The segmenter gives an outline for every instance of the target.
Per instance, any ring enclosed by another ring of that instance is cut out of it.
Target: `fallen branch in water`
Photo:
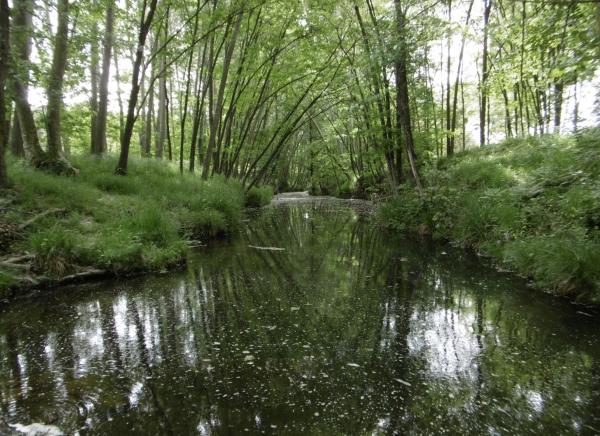
[[[251,245],[247,245],[251,248],[257,249],[259,250],[278,251],[285,251],[285,249],[284,248],[274,247],[263,247]]]
[[[71,281],[98,276],[101,276],[107,274],[107,270],[93,269],[89,269],[84,271],[76,273],[64,277],[59,281],[64,282]]]

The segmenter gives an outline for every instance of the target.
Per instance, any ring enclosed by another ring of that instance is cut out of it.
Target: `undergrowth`
[[[492,257],[505,267],[532,278],[537,287],[550,290],[557,294],[570,296],[586,303],[600,304],[600,129],[590,129],[569,137],[547,136],[539,138],[513,139],[497,145],[469,151],[439,161],[433,166],[426,168],[423,175],[426,188],[421,195],[411,188],[402,189],[399,196],[381,206],[378,216],[386,226],[399,231],[431,235],[435,239],[450,240]]]
[[[260,207],[269,204],[273,196],[273,189],[268,186],[263,187],[253,187],[246,193],[245,200],[245,205],[248,207]]]
[[[12,253],[29,253],[34,255],[33,267],[35,274],[52,279],[63,277],[87,267],[122,273],[138,270],[159,270],[180,262],[185,258],[189,240],[202,240],[231,232],[241,221],[245,201],[242,186],[237,182],[216,178],[203,182],[198,175],[181,174],[172,166],[164,162],[136,159],[130,163],[128,176],[113,176],[116,161],[111,158],[102,159],[74,157],[70,160],[80,171],[77,177],[60,177],[32,169],[25,162],[14,160],[9,163],[9,176],[14,186],[13,199],[6,205],[0,218],[5,222],[18,224],[43,211],[56,208],[65,209],[66,213],[47,216],[37,221],[4,251]],[[0,271],[0,292],[15,283],[14,273],[9,268]],[[266,198],[265,190],[260,190],[260,199]]]

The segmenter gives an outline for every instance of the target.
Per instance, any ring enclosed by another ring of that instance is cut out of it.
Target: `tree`
[[[144,53],[144,47],[156,9],[157,4],[157,0],[151,0],[149,5],[147,4],[148,0],[144,0],[142,5],[137,47],[135,57],[131,82],[131,87],[126,122],[121,140],[121,147],[118,164],[114,172],[118,175],[127,175],[127,169],[130,145],[136,116],[136,109],[140,86],[139,80],[139,76]]]
[[[396,28],[398,36],[398,52],[395,67],[397,94],[397,110],[399,114],[400,123],[404,132],[406,150],[412,173],[417,188],[421,190],[422,186],[416,160],[410,113],[410,107],[408,91],[407,62],[407,48],[405,38],[406,17],[405,12],[402,7],[401,0],[394,0],[396,17]]]
[[[10,11],[7,0],[0,0],[0,188],[5,188],[8,184],[8,179],[6,167],[5,156],[8,134],[8,121],[6,118],[6,104],[5,93],[10,53],[10,24],[9,19]]]
[[[61,117],[63,89],[63,83],[67,62],[67,52],[69,13],[69,0],[58,0],[57,7],[58,22],[55,38],[52,65],[49,78],[47,95],[48,99],[46,122],[46,128],[48,145],[47,158],[50,164],[52,165],[59,160],[65,162],[62,156],[61,133]],[[66,165],[64,170],[68,170]]]
[[[24,146],[29,153],[30,159],[33,165],[37,166],[46,160],[45,152],[41,148],[33,113],[28,100],[27,81],[28,75],[21,75],[21,69],[29,70],[28,57],[30,49],[30,44],[27,38],[20,37],[14,40],[14,49],[18,56],[20,63],[16,70],[16,74],[11,75],[11,82],[15,104],[15,110],[17,115]],[[13,19],[13,27],[29,34],[30,24],[31,26],[30,16],[24,11],[29,11],[32,5],[30,0],[14,0],[14,8],[17,12]]]
[[[16,0],[13,7],[13,22],[11,28],[12,48],[20,47],[19,52],[15,53],[12,62],[14,66],[13,73],[21,76],[25,95],[28,93],[29,81],[29,60],[32,43],[32,29],[31,6],[30,1]],[[21,128],[17,109],[13,113],[12,128],[10,134],[10,147],[11,151],[15,156],[24,157],[25,153]]]
[[[113,43],[114,15],[114,9],[115,7],[114,0],[108,0],[106,11],[105,30],[103,45],[102,68],[99,84],[99,96],[97,117],[95,125],[93,128],[93,135],[92,150],[94,154],[102,154],[106,153],[107,148],[106,139],[107,112],[108,92],[108,83],[110,71],[111,54]]]
[[[484,0],[484,13],[483,18],[484,22],[483,27],[483,41],[482,64],[482,72],[480,86],[480,146],[483,146],[486,142],[486,123],[487,119],[486,117],[488,101],[488,92],[487,88],[489,71],[488,66],[488,51],[489,29],[489,22],[492,5],[492,0]]]

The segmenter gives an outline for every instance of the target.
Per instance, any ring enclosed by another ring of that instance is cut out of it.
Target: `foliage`
[[[446,239],[466,246],[493,257],[505,266],[533,278],[538,287],[548,289],[558,294],[576,297],[582,301],[600,303],[600,206],[600,129],[591,129],[570,137],[549,136],[508,141],[499,145],[462,153],[428,168],[426,175],[427,187],[420,196],[415,190],[402,189],[399,196],[382,205],[379,211],[380,220],[388,227],[403,232],[429,234],[438,239]]]
[[[8,168],[18,190],[17,203],[5,216],[9,221],[22,222],[26,217],[51,208],[63,208],[68,211],[66,216],[47,216],[31,225],[23,239],[14,244],[11,251],[34,253],[36,273],[58,278],[88,267],[102,268],[119,274],[137,270],[160,269],[183,260],[187,250],[186,239],[211,237],[224,234],[234,229],[241,219],[243,203],[243,192],[239,183],[217,178],[204,182],[190,175],[180,175],[174,167],[161,162],[134,160],[130,170],[132,177],[113,176],[114,160],[77,157],[72,160],[81,169],[80,176],[67,178],[35,171],[20,161],[12,161]],[[11,283],[10,276],[6,280],[3,275],[2,283]]]
[[[273,191],[271,187],[266,186],[264,187],[253,187],[246,193],[245,198],[245,205],[248,207],[261,207],[265,205],[269,204],[273,196]]]

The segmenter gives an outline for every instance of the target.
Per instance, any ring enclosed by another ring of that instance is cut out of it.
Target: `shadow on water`
[[[41,422],[58,426],[65,432],[127,434],[191,434],[286,433],[290,434],[501,433],[600,433],[600,330],[598,321],[564,302],[530,293],[521,282],[486,268],[461,252],[398,239],[373,228],[355,212],[334,202],[306,202],[264,209],[232,244],[213,246],[193,254],[187,272],[65,288],[42,299],[14,304],[0,313],[0,417],[7,424]],[[284,249],[262,250],[248,245]]]

